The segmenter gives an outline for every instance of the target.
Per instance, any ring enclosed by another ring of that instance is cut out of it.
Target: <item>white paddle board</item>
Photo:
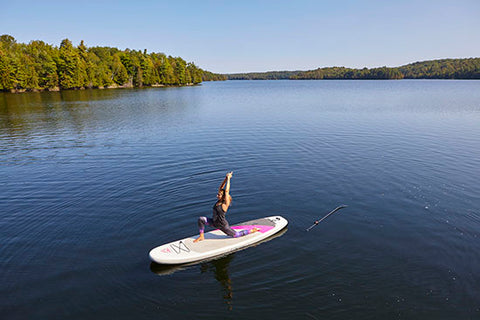
[[[250,230],[255,227],[261,230],[241,237],[235,238],[229,237],[218,229],[204,233],[205,240],[197,242],[193,242],[198,236],[193,236],[165,244],[152,249],[149,254],[151,261],[161,264],[180,264],[204,260],[239,250],[261,241],[279,232],[287,226],[288,222],[286,219],[280,216],[272,216],[245,222],[231,226],[235,230]]]

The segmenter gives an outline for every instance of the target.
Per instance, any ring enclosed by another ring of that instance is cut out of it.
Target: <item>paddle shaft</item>
[[[339,206],[330,212],[319,220],[315,221],[315,223],[313,225],[306,229],[306,231],[308,231],[317,225],[329,216],[336,212],[337,211],[346,207],[347,207],[346,205],[342,205],[340,206]]]

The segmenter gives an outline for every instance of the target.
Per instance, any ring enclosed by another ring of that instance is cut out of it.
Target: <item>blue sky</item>
[[[344,0],[330,1],[284,0],[270,1],[182,1],[120,1],[66,1],[12,1],[0,0],[0,34],[10,34],[20,42],[39,40],[58,46],[62,39],[68,38],[76,45],[83,39],[87,46],[107,46],[161,52],[174,56],[179,56],[209,71],[224,73],[281,70],[306,70],[329,66],[364,67],[397,66],[417,61],[445,58],[480,57],[480,0],[352,1]]]

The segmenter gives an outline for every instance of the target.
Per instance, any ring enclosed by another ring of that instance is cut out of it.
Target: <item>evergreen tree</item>
[[[179,58],[173,58],[174,64],[175,62],[174,69],[174,73],[176,76],[176,83],[174,84],[180,84],[182,85],[187,83],[186,78],[186,73],[185,75],[186,67],[186,63],[183,59]]]
[[[129,79],[127,70],[122,62],[120,58],[120,55],[118,53],[113,56],[112,67],[112,75],[111,79],[118,85],[122,85],[126,84]]]
[[[32,41],[28,44],[27,49],[28,55],[30,56],[34,63],[35,70],[38,76],[38,84],[39,88],[44,89],[53,88],[58,86],[58,82],[57,67],[55,61],[56,55],[56,51],[50,46],[46,44],[42,41]]]
[[[2,49],[0,47],[0,90],[10,90],[14,89],[15,75],[13,68],[11,66],[11,61],[8,56],[4,53]]]
[[[78,72],[79,60],[78,54],[73,47],[71,41],[67,39],[61,41],[58,64],[59,84],[62,89],[69,89],[79,87],[79,81],[78,77],[80,72]]]
[[[173,58],[169,57],[165,59],[164,64],[164,71],[162,76],[164,80],[164,84],[171,85],[172,85],[176,83],[176,78],[174,72],[174,70],[171,64],[172,59]]]

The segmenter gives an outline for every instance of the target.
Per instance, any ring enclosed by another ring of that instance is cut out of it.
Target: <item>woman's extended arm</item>
[[[226,212],[231,202],[231,198],[229,194],[230,186],[230,180],[232,176],[233,173],[232,172],[228,172],[225,179],[225,186],[224,197],[224,201],[222,205],[222,209]]]
[[[234,172],[230,172],[228,173],[227,173],[225,178],[219,188],[219,192],[220,191],[225,187],[225,183],[226,184],[228,179],[232,177],[233,173]],[[229,187],[228,190],[229,192]]]
[[[220,186],[218,191],[220,192],[224,187],[227,181],[227,177],[225,177],[225,178]]]

